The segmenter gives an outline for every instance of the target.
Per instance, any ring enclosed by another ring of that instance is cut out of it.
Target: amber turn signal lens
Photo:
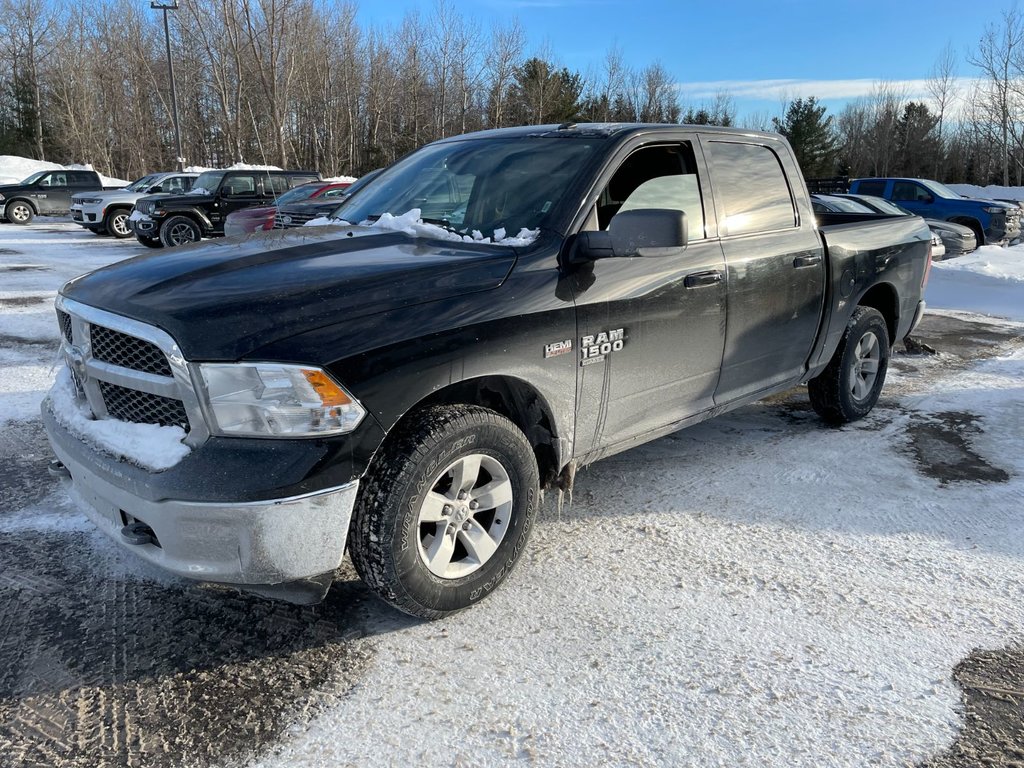
[[[342,390],[323,372],[319,370],[303,369],[302,374],[313,388],[321,399],[324,407],[341,406],[347,405],[352,402],[346,393]]]

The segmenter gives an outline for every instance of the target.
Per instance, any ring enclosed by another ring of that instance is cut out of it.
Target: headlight
[[[264,437],[277,436],[303,437],[347,433],[356,428],[365,414],[365,409],[326,372],[319,368],[273,363],[204,364],[198,366],[205,388],[206,404],[214,422],[210,430],[223,435]]]
[[[991,206],[989,207],[984,207],[983,211],[990,214],[1002,213],[1006,214],[1007,209],[1002,207],[996,206]]]
[[[93,198],[80,198],[72,201],[79,204],[99,204],[103,201],[101,199]]]

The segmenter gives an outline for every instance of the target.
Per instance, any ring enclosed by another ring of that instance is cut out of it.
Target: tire
[[[163,245],[169,248],[183,245],[194,242],[198,242],[202,236],[201,230],[196,222],[186,216],[173,216],[164,222],[160,229],[160,239]]]
[[[403,612],[426,619],[437,619],[471,606],[497,588],[514,567],[527,542],[537,509],[539,477],[535,456],[524,434],[510,420],[481,406],[433,406],[418,412],[390,438],[362,483],[349,534],[349,552],[360,578],[382,599]]]
[[[35,212],[30,204],[22,200],[15,200],[8,203],[5,207],[5,218],[11,223],[21,225],[27,225],[34,219]]]
[[[812,407],[826,423],[837,425],[853,422],[867,415],[877,402],[885,379],[891,348],[886,321],[880,312],[874,308],[861,306],[855,310],[848,323],[837,349],[827,367],[816,377],[807,383]]]
[[[163,248],[164,246],[159,238],[151,238],[139,235],[136,235],[136,239],[143,245],[149,248],[155,248],[153,249]]]
[[[104,219],[104,226],[107,232],[112,236],[119,239],[125,239],[131,237],[133,233],[128,224],[128,220],[130,213],[128,209],[121,208],[110,211]]]

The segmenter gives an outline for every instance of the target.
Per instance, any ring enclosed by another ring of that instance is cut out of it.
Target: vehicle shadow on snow
[[[805,390],[799,388],[595,463],[576,474],[571,514],[584,517],[677,511],[757,525],[775,525],[786,528],[894,535],[909,533],[948,539],[1015,556],[1024,556],[1024,544],[1005,530],[1018,524],[1011,517],[1012,499],[1001,505],[990,492],[1000,486],[1020,500],[1024,494],[1011,484],[1015,476],[977,452],[972,441],[982,431],[975,416],[967,413],[925,414],[906,409],[887,398],[864,420],[835,429],[823,424],[808,404]],[[965,504],[974,506],[982,492],[988,500],[983,512],[965,514],[960,504],[919,504],[915,501],[921,481],[929,487],[960,494]],[[870,452],[884,462],[886,472],[864,472],[858,457]]]
[[[21,423],[19,440],[1,445],[0,566],[0,756],[0,764],[64,766],[131,765],[165,766],[217,764],[241,760],[273,747],[290,723],[307,721],[326,705],[339,700],[356,684],[371,658],[365,636],[403,629],[416,623],[375,600],[346,563],[324,604],[302,607],[161,576],[105,539],[62,494],[59,483],[47,474],[39,423]]]

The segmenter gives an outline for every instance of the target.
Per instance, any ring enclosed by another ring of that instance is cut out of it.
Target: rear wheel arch
[[[870,307],[879,311],[885,320],[889,334],[890,343],[895,343],[899,321],[899,298],[896,290],[890,283],[878,283],[870,288],[857,302],[858,306]]]

